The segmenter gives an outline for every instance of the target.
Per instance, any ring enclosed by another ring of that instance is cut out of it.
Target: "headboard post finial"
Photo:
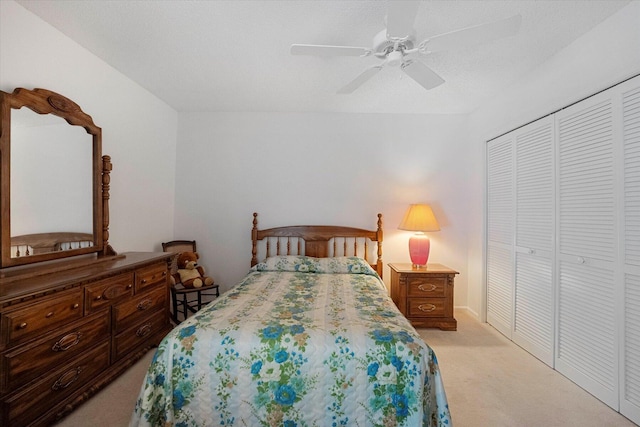
[[[258,224],[257,217],[258,216],[257,212],[253,212],[253,225],[251,234],[252,244],[252,252],[251,265],[252,267],[258,263],[257,258],[257,231],[258,233],[257,224]]]

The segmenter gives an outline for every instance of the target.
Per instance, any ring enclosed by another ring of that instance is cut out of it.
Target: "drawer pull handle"
[[[54,316],[55,313],[53,311],[48,313],[44,316],[47,318],[52,318],[50,317]]]
[[[75,303],[72,307],[72,309],[77,309],[79,308],[79,304],[77,303]]]
[[[143,311],[147,309],[153,304],[153,300],[150,298],[148,298],[142,301],[137,305],[137,309],[141,311]]]
[[[141,284],[146,284],[147,282],[147,280],[146,279],[142,279],[141,282]]]
[[[163,271],[162,274],[163,277],[166,277],[167,276],[167,272],[165,271]]]
[[[436,290],[437,286],[433,284],[430,284],[428,289],[422,284],[418,286],[418,289],[424,292],[431,292],[435,290]]]
[[[70,333],[66,335],[56,342],[52,347],[52,351],[58,352],[59,351],[65,351],[74,346],[78,344],[82,335],[80,332],[73,332],[75,333]]]
[[[418,307],[419,310],[426,313],[433,312],[436,308],[436,306],[432,304],[420,304]]]
[[[25,329],[27,328],[27,324],[28,323],[24,322],[22,323],[17,327],[20,329]]]
[[[145,324],[136,331],[136,335],[139,337],[143,337],[147,335],[151,332],[151,324]]]
[[[102,299],[102,296],[101,295],[97,295],[95,298],[96,301],[98,301]]]
[[[83,369],[82,367],[78,367],[69,371],[60,376],[60,378],[52,385],[51,390],[55,391],[67,388],[76,381],[79,377]]]
[[[126,288],[129,289],[133,288],[132,287],[132,284],[128,284]]]

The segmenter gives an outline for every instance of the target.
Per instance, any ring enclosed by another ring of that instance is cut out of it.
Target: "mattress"
[[[253,267],[242,282],[178,326],[163,339],[154,356],[138,397],[130,425],[135,426],[349,426],[451,426],[451,418],[436,356],[392,302],[381,279],[365,260],[356,257],[314,258],[299,256],[271,257]]]

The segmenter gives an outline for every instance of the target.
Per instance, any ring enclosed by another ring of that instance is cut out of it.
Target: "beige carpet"
[[[418,332],[434,349],[438,357],[453,418],[453,424],[457,427],[525,427],[554,426],[607,427],[630,426],[634,424],[508,340],[488,325],[479,323],[464,311],[457,311],[458,332],[449,332],[423,329]],[[127,425],[147,367],[154,352],[150,352],[134,367],[59,423],[57,427],[123,427]]]
[[[479,323],[465,311],[459,309],[455,315],[458,322],[458,331],[450,332],[428,329],[419,330],[420,335],[436,352],[444,381],[454,426],[509,427],[570,426],[591,427],[602,427],[635,426],[631,422],[557,372],[553,370],[507,339],[488,324]]]

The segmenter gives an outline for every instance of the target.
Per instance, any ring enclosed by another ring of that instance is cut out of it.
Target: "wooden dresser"
[[[118,376],[160,341],[170,329],[168,266],[171,253],[131,253],[107,257],[85,256],[0,270],[0,426],[43,426],[52,424]]]
[[[399,309],[411,322],[415,328],[439,328],[443,330],[457,330],[457,323],[453,312],[454,292],[454,282],[455,276],[458,272],[440,264],[428,264],[426,269],[414,269],[411,264],[389,264],[391,275],[391,297]]]

